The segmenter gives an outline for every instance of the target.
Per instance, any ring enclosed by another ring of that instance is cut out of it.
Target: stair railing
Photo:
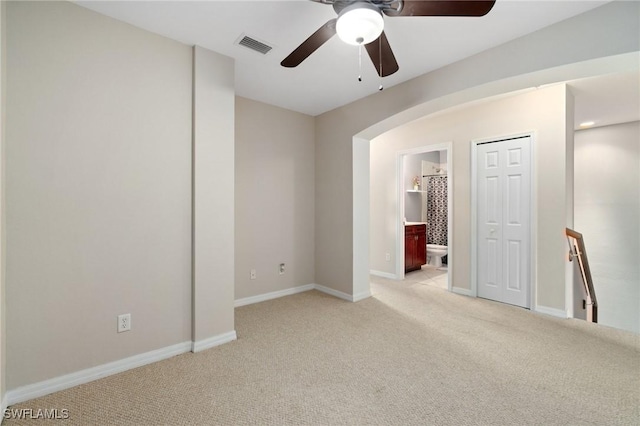
[[[598,305],[592,278],[586,252],[583,235],[580,233],[566,227],[566,234],[569,245],[569,260],[573,261],[574,257],[578,259],[579,266],[581,273],[582,280],[588,300],[586,304],[591,306],[591,322],[598,323]]]

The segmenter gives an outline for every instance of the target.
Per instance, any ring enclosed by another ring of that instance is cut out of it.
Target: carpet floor
[[[78,425],[509,425],[640,425],[640,336],[578,320],[558,319],[504,304],[454,294],[425,283],[422,276],[400,282],[372,277],[372,297],[354,304],[315,291],[311,291],[235,309],[238,340],[197,354],[188,353],[10,407],[15,409],[67,409],[70,418],[59,423]],[[33,424],[33,420],[5,419],[4,425]]]

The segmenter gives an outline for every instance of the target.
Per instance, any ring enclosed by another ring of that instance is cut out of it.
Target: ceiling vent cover
[[[273,47],[266,44],[248,36],[244,35],[239,41],[238,44],[246,47],[262,54],[267,54]]]

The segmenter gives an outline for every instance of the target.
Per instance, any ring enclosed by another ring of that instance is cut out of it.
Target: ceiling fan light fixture
[[[336,25],[336,31],[340,39],[346,43],[353,45],[362,45],[370,43],[378,38],[382,32],[384,27],[384,23],[382,14],[379,8],[372,4],[367,2],[357,2],[347,7],[340,12]]]

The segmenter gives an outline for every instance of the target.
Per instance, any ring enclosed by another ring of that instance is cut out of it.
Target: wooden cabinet
[[[426,264],[426,225],[409,225],[405,227],[405,272],[407,272],[420,269],[422,265]]]

